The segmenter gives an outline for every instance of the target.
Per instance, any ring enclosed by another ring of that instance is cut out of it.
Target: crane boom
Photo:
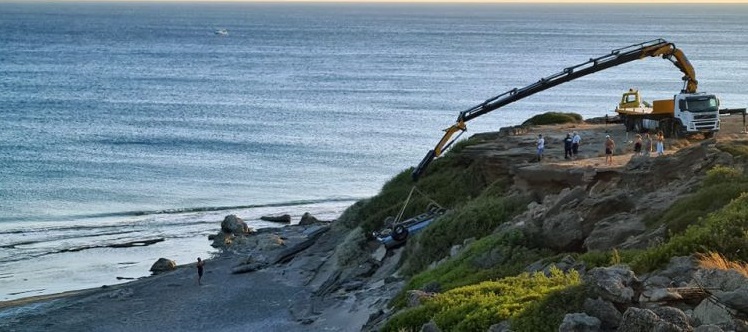
[[[454,133],[466,130],[466,122],[482,115],[490,112],[509,104],[558,85],[600,71],[629,62],[649,57],[656,57],[660,56],[671,61],[684,74],[683,79],[686,83],[682,92],[696,93],[698,83],[695,77],[695,71],[683,52],[673,44],[661,39],[653,40],[613,50],[610,53],[574,66],[564,68],[561,72],[542,78],[538,81],[522,88],[515,88],[487,100],[480,104],[459,113],[456,123],[445,130],[445,134],[433,150],[429,151],[412,173],[413,180],[417,181],[433,159],[440,156],[454,141],[450,139]]]

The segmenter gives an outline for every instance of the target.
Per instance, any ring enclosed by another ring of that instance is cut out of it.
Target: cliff
[[[748,260],[748,194],[748,176],[745,172],[748,144],[740,118],[727,118],[717,139],[692,138],[666,141],[664,155],[637,156],[633,152],[633,136],[625,133],[622,125],[592,121],[551,125],[502,128],[501,132],[475,135],[453,147],[445,156],[435,161],[417,184],[418,192],[407,200],[414,184],[407,169],[384,185],[379,195],[353,204],[337,221],[327,222],[308,217],[305,223],[253,232],[239,218],[227,217],[213,243],[224,248],[220,256],[207,261],[203,287],[196,284],[194,264],[130,283],[48,297],[0,303],[1,329],[14,331],[55,330],[181,330],[386,331],[746,331],[748,307],[747,266],[740,262]],[[434,201],[449,210],[422,231],[409,237],[405,246],[387,250],[369,234],[384,227],[384,220],[403,211],[406,217],[420,214]],[[577,158],[564,159],[563,138],[574,130],[583,138]],[[607,134],[617,142],[612,162],[606,164],[602,146]],[[544,158],[538,163],[534,145],[539,133],[546,138]]]

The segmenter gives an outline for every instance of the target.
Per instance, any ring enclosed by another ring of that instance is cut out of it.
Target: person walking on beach
[[[612,165],[612,160],[613,152],[615,148],[615,143],[611,137],[609,136],[611,135],[606,135],[606,140],[604,146],[605,146],[606,164],[608,165]]]
[[[542,134],[539,134],[538,137],[539,137],[537,141],[537,153],[538,161],[539,163],[542,159],[543,154],[544,150],[544,145],[545,141]]]
[[[577,158],[579,145],[581,141],[581,138],[579,134],[575,131],[574,131],[572,135],[572,158],[575,159]]]
[[[203,262],[199,256],[197,259],[197,263],[196,268],[197,266],[198,280],[198,285],[201,285],[201,281],[204,271],[204,260]]]
[[[565,159],[569,159],[573,157],[572,150],[572,137],[571,133],[567,133],[566,137],[564,140]]]

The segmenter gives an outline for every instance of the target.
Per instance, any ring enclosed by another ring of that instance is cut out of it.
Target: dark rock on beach
[[[260,219],[264,221],[282,223],[290,223],[291,221],[291,216],[287,214],[283,214],[285,215],[273,216],[262,216]]]
[[[165,258],[160,258],[151,266],[150,270],[153,274],[157,274],[175,270],[177,265],[175,261]]]

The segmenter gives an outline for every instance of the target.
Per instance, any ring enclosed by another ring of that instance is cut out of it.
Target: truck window
[[[713,112],[718,111],[718,104],[717,99],[713,96],[705,96],[707,97],[686,98],[686,110],[693,112]]]

